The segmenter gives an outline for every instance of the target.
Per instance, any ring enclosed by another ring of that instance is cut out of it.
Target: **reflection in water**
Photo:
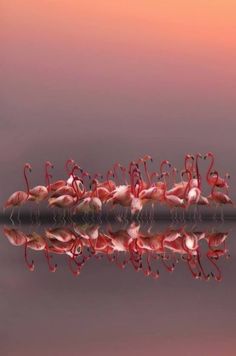
[[[135,222],[126,227],[118,228],[113,226],[87,225],[74,224],[70,226],[48,227],[41,231],[34,231],[29,233],[14,227],[4,226],[3,231],[4,235],[13,246],[24,246],[24,256],[26,264],[29,270],[33,271],[35,267],[34,261],[30,261],[28,254],[29,250],[41,252],[45,255],[46,261],[51,272],[55,272],[58,266],[53,261],[53,254],[58,255],[66,255],[69,270],[75,275],[79,275],[86,262],[93,258],[99,259],[106,258],[120,268],[124,269],[127,265],[131,265],[135,271],[142,271],[145,276],[155,278],[159,278],[161,265],[167,272],[173,272],[179,262],[184,263],[190,272],[191,276],[196,279],[208,280],[212,278],[218,281],[222,280],[222,274],[217,262],[224,257],[230,257],[226,246],[226,242],[229,232],[217,232],[213,230],[198,231],[196,228],[189,229],[184,226],[176,228],[169,227],[161,231],[154,231],[154,226],[144,228]],[[41,230],[39,226],[37,230]]]

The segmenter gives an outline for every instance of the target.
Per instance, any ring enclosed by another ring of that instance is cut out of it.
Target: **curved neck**
[[[113,170],[115,178],[116,179],[118,184],[120,184],[120,182],[119,177],[117,172],[117,168],[119,165],[118,163],[114,164],[113,169]]]
[[[208,169],[206,177],[206,178],[208,182],[210,178],[210,174],[214,164],[214,156],[213,155],[209,156],[211,157],[211,162]]]
[[[160,173],[161,175],[166,172],[163,172],[163,168],[165,164],[168,164],[170,167],[170,165],[169,161],[165,160],[163,160],[160,165]]]
[[[46,163],[45,166],[45,180],[46,188],[47,186],[49,191],[50,189],[50,179],[48,179],[52,177],[51,176],[48,172],[48,168],[53,166],[48,163]]]
[[[185,197],[190,187],[190,183],[192,178],[192,174],[190,170],[187,169],[186,172],[187,173],[189,178],[188,181],[187,185],[184,192],[184,197]]]
[[[27,191],[27,192],[28,197],[30,193],[29,192],[29,185],[27,176],[26,172],[27,168],[25,165],[24,170],[24,177],[26,185]]]
[[[185,170],[189,170],[192,171],[193,169],[194,164],[194,160],[193,157],[191,157],[187,155],[185,157],[185,161],[184,166]],[[187,164],[190,159],[192,160],[192,163],[190,167],[187,167]]]
[[[72,187],[76,195],[76,203],[78,202],[79,198],[79,192],[78,187],[76,183],[77,178],[74,176],[73,175]]]
[[[201,177],[200,176],[198,163],[199,155],[197,155],[196,160],[196,170],[198,182],[198,187],[201,191]]]
[[[175,167],[172,172],[173,180],[173,184],[176,184],[176,178],[177,172]]]
[[[106,182],[109,183],[109,177],[112,176],[113,176],[113,175],[112,171],[108,170],[110,171],[107,171],[106,178]]]
[[[150,187],[151,183],[150,177],[147,166],[147,162],[145,160],[144,162],[144,166],[146,177],[147,177],[148,187]]]
[[[76,203],[77,203],[80,197],[79,194],[80,196],[80,194],[77,183],[76,184],[76,180],[80,180],[79,179],[75,174],[75,171],[80,169],[79,168],[77,165],[75,165],[72,170],[71,175],[73,176],[72,187],[76,195]],[[82,195],[84,192],[83,190]]]
[[[166,177],[167,175],[169,178],[169,173],[165,172],[163,174],[164,185],[164,189],[163,194],[164,192],[164,197],[166,197],[167,186],[167,182]]]
[[[135,195],[135,188],[134,181],[135,175],[139,174],[138,173],[136,169],[134,169],[131,173],[130,180],[131,178],[131,193]]]
[[[126,168],[122,167],[120,167],[122,172],[122,177],[124,184],[126,184],[127,186],[128,182],[127,184],[126,173]]]
[[[153,181],[154,176],[155,177],[159,177],[159,174],[157,172],[153,172],[152,174],[151,172],[150,178],[152,186],[154,184]]]
[[[130,175],[133,168],[134,166],[134,169],[138,167],[137,166],[135,162],[133,161],[131,161],[129,165],[129,173]]]
[[[187,162],[189,158],[188,156],[185,156],[184,167],[186,171],[187,169]]]
[[[92,189],[92,196],[97,196],[97,189],[98,183],[96,179],[93,179],[92,184],[93,188]]]
[[[216,173],[216,177],[214,183],[212,187],[211,193],[213,196],[216,188],[216,187],[219,175],[219,173],[218,172],[214,172]]]

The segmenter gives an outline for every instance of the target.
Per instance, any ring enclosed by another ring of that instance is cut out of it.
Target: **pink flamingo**
[[[60,188],[69,184],[69,185],[73,183],[72,182],[71,173],[73,168],[72,167],[70,171],[69,165],[73,165],[71,166],[73,167],[75,163],[74,160],[70,159],[69,158],[66,162],[65,167],[66,173],[67,173],[69,177],[67,181],[65,180],[58,180],[50,184],[51,185],[47,187],[50,192],[54,192]]]
[[[129,172],[131,183],[130,185],[127,184],[115,186],[117,187],[110,193],[106,202],[107,204],[111,202],[113,205],[118,204],[124,207],[129,207],[131,203],[132,195],[132,170],[134,166],[135,168],[133,169],[137,169],[136,163],[133,161],[129,164]]]
[[[221,207],[221,218],[222,222],[224,220],[223,211],[223,205],[234,205],[234,204],[230,197],[226,194],[220,191],[216,191],[217,184],[218,180],[218,172],[216,171],[214,172],[215,176],[215,183],[212,187],[211,193],[208,197],[208,200],[214,203],[215,203],[216,207],[222,206]]]
[[[218,173],[217,171],[214,172],[215,178],[215,183],[212,187],[211,193],[208,198],[209,200],[213,202],[217,205],[221,205],[232,204],[233,206],[233,202],[231,199],[228,195],[223,193],[224,192],[216,191],[216,188],[218,185],[219,178]]]
[[[70,208],[74,206],[76,203],[78,198],[70,195],[65,194],[55,198],[49,198],[48,203],[50,207],[66,208]],[[78,170],[80,166],[76,165],[73,168],[72,173],[73,177],[73,181],[72,186],[73,184],[74,185],[77,178],[74,174],[75,170]],[[76,185],[76,189],[75,189],[73,185],[74,192],[77,193],[77,191],[76,190],[77,188],[78,190],[77,183]]]
[[[192,177],[191,171],[190,174],[189,185],[186,189],[186,196],[187,206],[186,204],[187,209],[188,209],[190,205],[198,204],[201,195],[200,180],[198,180],[198,187],[189,188]]]
[[[170,208],[185,207],[184,199],[180,198],[177,196],[172,194],[168,194],[167,191],[167,185],[165,184],[163,195],[163,202],[165,202]],[[169,175],[169,173],[164,173],[163,176]]]
[[[39,203],[42,201],[47,199],[49,194],[49,190],[50,184],[49,180],[50,174],[49,176],[48,169],[49,167],[53,168],[53,166],[51,162],[50,161],[46,161],[45,166],[45,176],[46,186],[40,185],[37,186],[29,190],[29,196],[28,200],[31,201],[33,201]]]
[[[75,210],[78,214],[80,212],[87,213],[91,212],[93,213],[97,213],[101,211],[102,207],[102,203],[100,199],[98,198],[97,193],[98,183],[97,179],[93,179],[92,184],[94,187],[92,191],[88,197],[84,198],[83,199],[75,208]]]
[[[114,181],[109,179],[109,177],[111,177],[115,178],[114,172],[112,170],[108,170],[106,176],[106,181],[102,182],[98,182],[98,188],[105,188],[108,192],[112,192],[116,187],[116,185]]]
[[[207,159],[209,157],[211,158],[211,162],[208,169],[206,177],[207,181],[210,186],[215,186],[221,188],[226,188],[227,190],[227,195],[228,193],[228,185],[226,179],[222,178],[218,175],[216,180],[216,174],[215,176],[214,172],[211,172],[213,168],[215,160],[214,156],[212,152],[208,152],[204,157],[204,159]],[[227,175],[226,173],[226,178],[229,177],[228,173]],[[214,174],[211,174],[212,173]]]
[[[175,195],[182,199],[186,198],[185,197],[185,194],[186,188],[188,184],[189,180],[185,181],[183,179],[183,175],[186,173],[191,172],[191,174],[194,170],[194,156],[190,154],[186,154],[185,156],[184,163],[184,169],[181,174],[182,178],[182,181],[177,183],[174,183],[174,186],[166,192],[170,195]],[[190,186],[193,187],[198,185],[198,183],[196,180],[192,179],[191,178]]]
[[[144,157],[139,159],[138,162],[139,162],[143,163],[144,167],[145,175],[146,175],[147,183],[145,182],[143,182],[143,188],[149,188],[151,185],[151,180],[149,172],[148,173],[147,161],[149,161],[153,162],[153,160],[151,156],[149,155],[145,155]]]
[[[75,165],[73,160],[68,160],[67,162],[66,169],[69,176],[70,176],[65,185],[60,186],[59,188],[55,190],[51,196],[52,198],[56,198],[65,195],[69,195],[73,197],[77,196],[74,188],[73,185],[73,179],[71,183],[71,178],[72,176],[76,185],[78,181],[78,187],[80,190],[79,184],[81,183],[81,179],[77,179],[78,177],[76,176],[74,180],[74,174],[75,170],[80,170],[81,172],[81,168],[77,165]],[[68,166],[69,162],[71,164],[72,162],[73,166],[73,167],[71,171],[70,172]],[[87,175],[88,174],[83,172],[83,176]]]
[[[29,189],[29,185],[27,176],[26,171],[27,173],[27,169],[30,173],[32,169],[30,164],[28,163],[27,162],[24,166],[24,177],[26,185],[27,191],[17,191],[12,194],[7,200],[4,206],[5,208],[9,208],[10,206],[12,208],[11,219],[13,214],[14,208],[15,207],[24,205],[28,200],[30,194]]]

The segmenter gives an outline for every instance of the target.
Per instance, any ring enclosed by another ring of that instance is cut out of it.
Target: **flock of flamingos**
[[[193,206],[195,214],[200,206],[215,206],[234,205],[229,195],[229,173],[221,174],[216,170],[214,156],[210,151],[207,154],[186,154],[183,161],[183,168],[179,171],[166,160],[161,161],[157,171],[150,171],[154,164],[151,156],[147,155],[129,163],[127,168],[118,163],[114,164],[112,168],[107,171],[104,177],[98,173],[90,174],[83,169],[73,159],[67,160],[65,167],[66,175],[65,179],[53,180],[52,171],[53,165],[48,160],[45,164],[45,185],[30,186],[29,172],[31,172],[31,165],[26,163],[23,170],[26,187],[26,191],[16,191],[6,201],[3,209],[11,209],[11,219],[13,214],[14,208],[18,207],[18,216],[21,206],[34,202],[38,208],[38,215],[40,204],[45,203],[56,212],[60,209],[70,217],[77,214],[96,216],[107,210],[111,211],[118,205],[124,214],[138,217],[146,206],[152,207],[152,212],[157,205],[165,205],[173,215],[181,209],[183,214]],[[220,258],[229,256],[226,246],[227,232],[189,230],[184,226],[177,228],[169,227],[163,231],[153,232],[151,227],[145,232],[141,230],[138,219],[133,219],[127,227],[114,231],[110,226],[104,231],[101,226],[85,224],[77,224],[70,218],[70,224],[65,226],[45,228],[44,232],[38,232],[27,233],[14,227],[4,226],[3,231],[4,235],[13,246],[24,246],[24,255],[26,264],[30,271],[34,271],[34,261],[30,261],[28,255],[29,249],[44,253],[50,271],[55,272],[58,266],[52,261],[53,255],[66,255],[70,271],[75,275],[79,275],[83,266],[91,257],[98,258],[106,258],[123,270],[129,263],[137,271],[142,271],[145,276],[156,278],[160,275],[159,266],[170,272],[174,270],[179,260],[186,264],[193,278],[207,280],[212,278],[220,282],[222,275],[218,263]],[[202,158],[210,162],[206,173],[201,167]]]
[[[4,209],[11,208],[13,213],[15,207],[19,207],[29,202],[41,203],[46,201],[49,207],[61,209],[70,215],[77,214],[98,214],[105,206],[112,210],[115,206],[120,206],[133,215],[139,215],[145,206],[154,206],[160,204],[167,206],[170,211],[175,212],[177,208],[187,211],[193,205],[197,210],[199,206],[222,206],[233,203],[229,195],[228,173],[222,175],[215,169],[213,153],[209,152],[203,156],[199,153],[194,155],[190,154],[185,154],[182,171],[177,170],[168,160],[163,160],[160,164],[158,171],[150,172],[152,158],[148,155],[131,162],[127,168],[118,163],[108,170],[104,177],[98,173],[90,174],[84,170],[73,160],[68,160],[65,165],[67,178],[54,181],[52,175],[53,164],[47,160],[45,164],[45,185],[30,187],[28,174],[31,170],[31,166],[28,162],[24,166],[24,177],[26,185],[26,191],[15,191],[7,200]],[[210,160],[207,172],[203,175],[200,168],[200,159]],[[204,197],[202,187],[204,180],[210,189],[208,195]]]

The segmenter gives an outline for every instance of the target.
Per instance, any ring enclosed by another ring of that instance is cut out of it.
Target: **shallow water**
[[[171,354],[186,355],[234,355],[235,346],[236,314],[235,308],[236,292],[235,280],[236,254],[235,228],[232,223],[218,224],[214,226],[207,224],[195,227],[195,231],[223,231],[229,233],[226,242],[230,258],[223,257],[217,262],[222,272],[222,281],[217,283],[212,276],[209,281],[193,278],[185,261],[180,260],[173,272],[168,272],[162,264],[159,266],[161,278],[155,279],[145,276],[141,270],[136,272],[131,264],[122,270],[106,258],[98,259],[93,257],[86,262],[79,276],[75,277],[69,270],[66,255],[53,256],[53,263],[57,261],[58,267],[56,273],[50,273],[43,253],[28,249],[29,258],[35,260],[35,272],[29,272],[24,261],[24,247],[13,247],[3,233],[3,224],[1,230],[0,250],[1,276],[1,315],[0,334],[1,339],[0,350],[3,355],[25,355],[25,352],[35,355],[49,354],[64,355],[145,355],[167,355]],[[8,225],[8,227],[18,229],[28,233],[35,231],[42,234],[45,229],[56,226]],[[168,227],[166,224],[152,226],[148,225],[141,227],[141,231],[167,231]],[[213,268],[204,260],[204,267],[210,272]],[[123,226],[115,226],[112,231],[120,231]],[[106,232],[109,228],[105,226],[98,229]],[[188,225],[185,229],[192,229],[193,225]],[[207,249],[203,241],[203,252]]]

